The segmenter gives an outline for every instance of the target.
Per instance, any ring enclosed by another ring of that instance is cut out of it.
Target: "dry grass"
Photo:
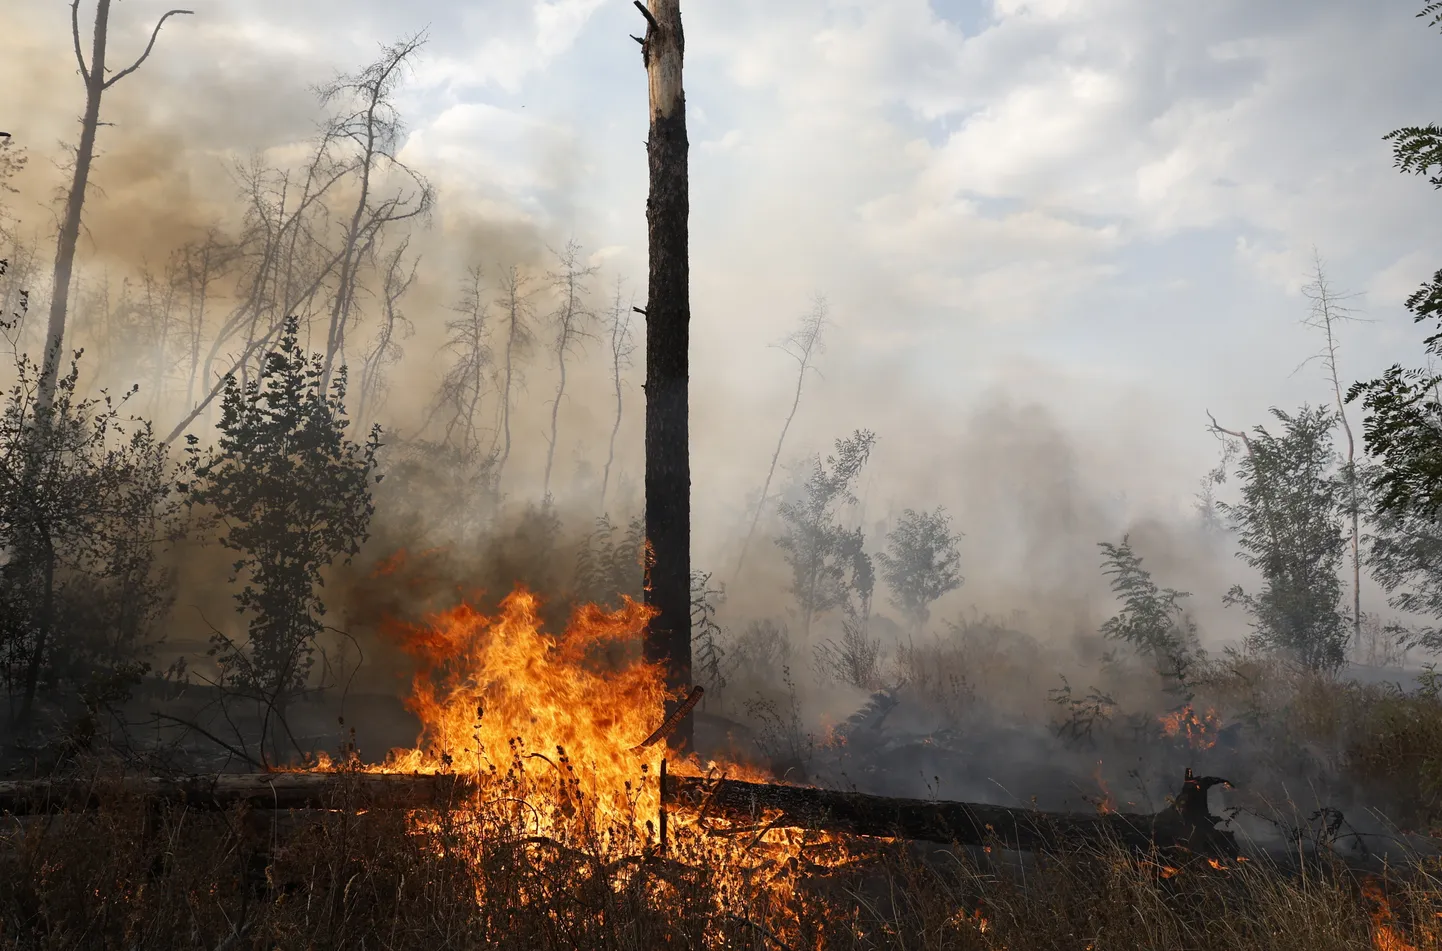
[[[1442,871],[1420,862],[1388,880],[1395,917],[1385,922],[1357,879],[1341,865],[1320,863],[1300,873],[1257,862],[1216,869],[1197,860],[1176,870],[1104,847],[1003,868],[987,854],[885,843],[854,844],[849,863],[825,867],[834,846],[799,848],[788,858],[722,859],[695,833],[673,839],[668,855],[602,835],[569,846],[493,826],[478,837],[459,814],[444,814],[422,832],[401,813],[344,811],[288,815],[149,810],[139,802],[118,802],[99,812],[10,821],[0,852],[0,946],[17,949],[378,948],[656,949],[661,948],[1150,949],[1401,950],[1403,933],[1419,948],[1435,948],[1442,900]]]

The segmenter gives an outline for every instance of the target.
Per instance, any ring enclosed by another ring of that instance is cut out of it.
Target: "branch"
[[[1206,414],[1210,422],[1210,427],[1213,432],[1218,433],[1225,434],[1242,440],[1250,452],[1250,440],[1248,435],[1244,432],[1230,430],[1220,426],[1212,413],[1207,409]]]
[[[653,15],[645,4],[640,0],[633,0],[634,4],[648,22],[650,29],[659,31],[660,27]]]
[[[152,714],[158,719],[166,720],[198,733],[255,768],[269,772],[265,765],[241,749],[223,740],[196,724],[184,719],[155,711]]]
[[[88,87],[90,80],[90,73],[83,56],[80,41],[80,32],[78,16],[78,9],[80,0],[72,0],[71,6],[72,22],[72,32],[75,52],[82,77]]]
[[[157,23],[152,33],[149,43],[139,58],[130,66],[115,75],[103,83],[102,89],[108,89],[126,76],[135,71],[149,56],[154,46],[160,30],[166,19],[173,15],[193,15],[193,11],[176,9],[165,12]]]

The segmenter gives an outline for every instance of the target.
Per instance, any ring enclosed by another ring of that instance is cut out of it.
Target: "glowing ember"
[[[1217,733],[1221,726],[1221,719],[1214,709],[1209,708],[1199,716],[1190,703],[1177,710],[1163,715],[1157,719],[1165,736],[1185,741],[1192,749],[1203,750],[1212,748],[1217,743]]]

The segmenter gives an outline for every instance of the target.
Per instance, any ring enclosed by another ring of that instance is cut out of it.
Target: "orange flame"
[[[1108,814],[1116,812],[1116,803],[1108,785],[1102,775],[1102,763],[1099,759],[1093,777],[1102,795],[1102,799],[1096,804],[1098,811],[1102,814]]]
[[[1213,708],[1208,708],[1200,717],[1189,703],[1179,709],[1160,716],[1158,720],[1164,734],[1173,738],[1185,740],[1192,749],[1203,750],[1212,748],[1217,742],[1217,733],[1221,725],[1221,718]]]
[[[621,608],[611,613],[591,604],[577,609],[565,634],[557,639],[540,630],[537,597],[520,588],[503,600],[497,618],[486,617],[466,602],[428,618],[424,625],[392,625],[403,649],[419,662],[407,704],[424,725],[415,750],[395,751],[386,767],[399,771],[504,772],[516,756],[548,762],[590,802],[603,821],[655,810],[659,800],[642,805],[633,791],[644,773],[654,775],[665,747],[631,750],[653,730],[666,693],[660,668],[642,661],[635,647],[653,610],[626,597]],[[559,755],[570,765],[563,767],[554,760]]]
[[[1372,943],[1375,951],[1418,951],[1417,946],[1409,940],[1395,922],[1395,915],[1381,882],[1370,876],[1362,882],[1362,895],[1372,906]]]

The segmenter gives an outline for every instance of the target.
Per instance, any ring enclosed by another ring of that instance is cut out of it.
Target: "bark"
[[[637,3],[649,22],[641,49],[647,71],[650,106],[648,224],[649,275],[646,313],[645,526],[648,550],[645,602],[657,612],[648,625],[643,648],[646,660],[663,665],[671,697],[680,699],[691,685],[690,592],[690,496],[688,368],[689,348],[688,146],[682,76],[684,45],[679,0],[650,0],[649,11]],[[685,750],[692,745],[692,725],[688,719],[667,741],[671,750]],[[678,699],[671,699],[665,712],[668,717],[677,710]]]
[[[821,829],[844,834],[966,845],[993,845],[1027,851],[1115,842],[1134,849],[1186,849],[1205,854],[1233,857],[1239,854],[1235,836],[1216,827],[1221,820],[1207,811],[1207,790],[1225,781],[1210,777],[1193,777],[1189,769],[1174,803],[1157,814],[1056,813],[984,804],[895,798],[840,791],[665,774],[663,802],[667,809],[742,822],[760,822],[776,827]],[[0,781],[0,812],[21,815],[95,808],[120,798],[143,798],[217,811],[243,805],[257,809],[437,809],[456,804],[478,792],[473,776],[462,774],[272,772],[171,777],[133,776],[107,782],[72,780]]]

